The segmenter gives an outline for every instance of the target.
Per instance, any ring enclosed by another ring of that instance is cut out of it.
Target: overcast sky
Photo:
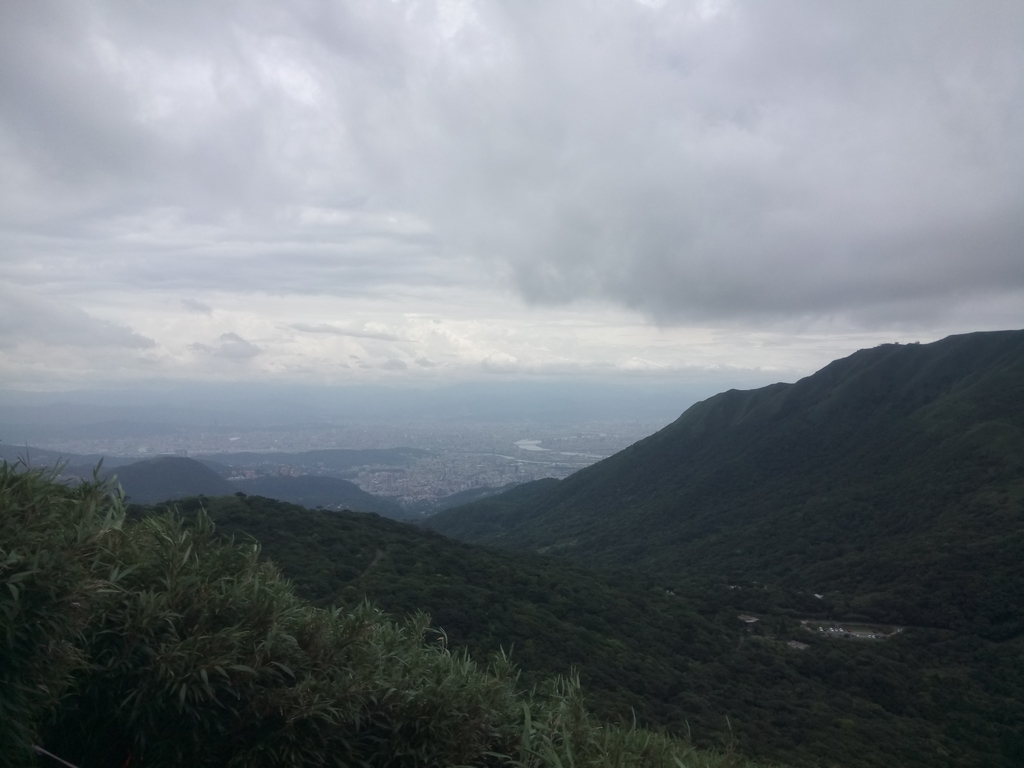
[[[886,341],[934,340],[949,333],[1024,327],[1024,3],[912,1],[403,0],[0,1],[0,388],[77,387],[147,381],[445,382],[501,375],[619,377],[708,375],[793,379],[858,348]]]

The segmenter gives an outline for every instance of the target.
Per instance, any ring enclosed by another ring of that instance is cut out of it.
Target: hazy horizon
[[[694,402],[717,393],[718,380],[684,386],[671,382],[646,382],[643,386],[574,381],[465,383],[424,388],[375,386],[309,387],[229,383],[118,390],[82,390],[71,392],[0,392],[0,442],[10,445],[69,445],[75,440],[101,441],[104,435],[144,435],[177,430],[209,430],[240,433],[271,429],[297,431],[344,425],[413,425],[418,431],[445,431],[455,426],[530,424],[546,428],[599,422],[646,425],[649,433],[674,420]]]

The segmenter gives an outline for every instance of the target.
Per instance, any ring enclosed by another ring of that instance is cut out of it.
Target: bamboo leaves
[[[554,680],[542,694],[527,694],[517,689],[518,674],[506,654],[499,654],[488,671],[460,651],[452,651],[425,614],[397,624],[365,602],[350,610],[316,609],[299,599],[274,566],[259,559],[257,547],[224,543],[202,511],[189,526],[172,513],[121,526],[121,498],[108,487],[87,484],[73,489],[40,475],[0,468],[0,609],[0,677],[0,765],[29,765],[34,742],[81,765],[214,766],[244,767],[505,765],[518,767],[633,765],[675,768],[674,756],[688,756],[685,745],[662,736],[601,726],[586,713],[576,676]]]

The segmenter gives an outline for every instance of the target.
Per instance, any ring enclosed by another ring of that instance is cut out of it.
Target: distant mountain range
[[[464,540],[554,554],[586,565],[636,568],[670,585],[696,579],[716,583],[767,583],[824,596],[840,613],[910,624],[967,629],[997,640],[1024,634],[1024,331],[956,335],[928,345],[887,345],[857,352],[794,384],[777,384],[751,391],[728,391],[693,406],[670,426],[623,451],[561,481],[543,480],[481,501],[439,513],[425,521],[426,527]]]
[[[139,458],[109,457],[98,454],[70,454],[66,452],[39,448],[31,446],[6,443],[0,443],[0,461],[6,461],[10,464],[20,462],[32,467],[62,467],[62,474],[67,477],[90,477],[101,461],[106,469],[137,462]]]
[[[189,458],[165,456],[146,460],[122,466],[111,472],[104,473],[109,477],[116,479],[129,499],[138,503],[153,503],[171,500],[187,496],[213,496],[228,495],[236,492],[234,485],[200,462]]]
[[[368,465],[402,466],[410,464],[422,457],[429,456],[431,452],[421,449],[400,447],[384,449],[322,449],[287,453],[283,452],[261,453],[251,452],[196,454],[194,458],[229,467],[251,467],[280,465],[284,463],[307,466],[314,466],[323,471],[346,472],[358,467]]]
[[[334,477],[313,475],[288,476],[263,475],[248,479],[226,479],[204,463],[187,457],[159,457],[119,467],[108,475],[116,478],[131,502],[152,504],[196,495],[217,496],[239,493],[257,495],[303,505],[310,508],[321,507],[366,512],[373,512],[397,519],[403,519],[408,515],[396,501],[364,492],[352,482]]]
[[[199,495],[211,497],[239,493],[257,495],[303,505],[310,508],[345,509],[362,512],[374,512],[397,520],[420,515],[419,510],[407,510],[390,498],[367,493],[350,481],[327,475],[302,474],[297,476],[260,473],[252,477],[238,478],[237,466],[273,466],[291,462],[315,464],[323,471],[341,471],[369,463],[396,465],[407,463],[424,452],[417,449],[351,450],[342,449],[304,452],[297,454],[219,454],[203,459],[175,456],[161,456],[140,461],[132,458],[69,454],[37,448],[0,445],[0,459],[10,462],[27,461],[33,467],[62,467],[61,473],[65,478],[90,477],[99,465],[102,477],[115,477],[131,502],[151,504]]]
[[[350,474],[359,467],[370,465],[401,468],[430,453],[421,449],[407,448],[375,449],[326,449],[298,452],[200,454],[195,457],[163,456],[146,459],[70,454],[39,448],[0,444],[0,459],[10,462],[25,461],[36,467],[62,467],[61,473],[65,478],[90,477],[102,460],[101,474],[105,477],[115,476],[132,502],[150,504],[198,495],[213,496],[242,492],[316,508],[373,512],[395,519],[411,519],[496,494],[514,486],[473,488],[438,499],[428,499],[406,508],[391,498],[364,492],[355,483],[335,475]],[[306,467],[319,474],[288,475],[275,472],[282,465]],[[240,468],[257,468],[252,477],[240,475]]]

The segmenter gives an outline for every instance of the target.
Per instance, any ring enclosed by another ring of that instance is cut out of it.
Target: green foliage
[[[284,765],[373,763],[395,765],[460,763],[502,738],[498,717],[512,706],[508,689],[480,673],[469,660],[422,644],[426,623],[423,618],[407,626],[393,624],[365,605],[352,612],[316,610],[299,600],[270,564],[258,561],[256,548],[226,547],[212,538],[212,526],[201,516],[193,528],[185,531],[174,517],[151,518],[129,528],[119,542],[104,554],[114,564],[135,569],[121,581],[123,589],[99,619],[87,651],[94,665],[73,706],[66,708],[54,733],[87,755],[121,743],[153,765]]]
[[[174,514],[154,515],[118,528],[120,503],[102,484],[62,487],[40,473],[20,473],[4,467],[2,491],[4,607],[6,647],[3,670],[17,695],[5,698],[3,765],[33,764],[28,748],[34,742],[79,765],[218,766],[406,765],[634,766],[723,765],[719,756],[694,752],[688,745],[661,735],[604,727],[585,714],[576,679],[546,683],[538,694],[522,692],[508,657],[498,656],[488,672],[462,652],[450,652],[444,635],[430,632],[424,615],[396,624],[364,602],[351,609],[318,609],[300,600],[272,564],[260,558],[258,545],[224,543],[202,509],[186,525]],[[82,616],[80,600],[88,600],[88,616]]]
[[[575,674],[555,678],[547,685],[548,691],[541,706],[529,703],[523,704],[524,718],[516,759],[510,761],[511,768],[599,768],[640,765],[655,768],[686,768],[691,765],[706,768],[739,768],[752,765],[749,761],[731,752],[714,753],[696,749],[681,742],[653,732],[632,727],[603,725],[596,723],[584,706],[579,680]]]
[[[43,719],[59,705],[70,686],[74,674],[86,663],[81,651],[83,634],[90,623],[91,612],[117,577],[93,566],[91,562],[120,525],[124,515],[121,502],[108,486],[96,482],[72,488],[55,482],[51,473],[25,470],[5,463],[0,464],[0,764],[27,764],[31,759],[31,748]]]

